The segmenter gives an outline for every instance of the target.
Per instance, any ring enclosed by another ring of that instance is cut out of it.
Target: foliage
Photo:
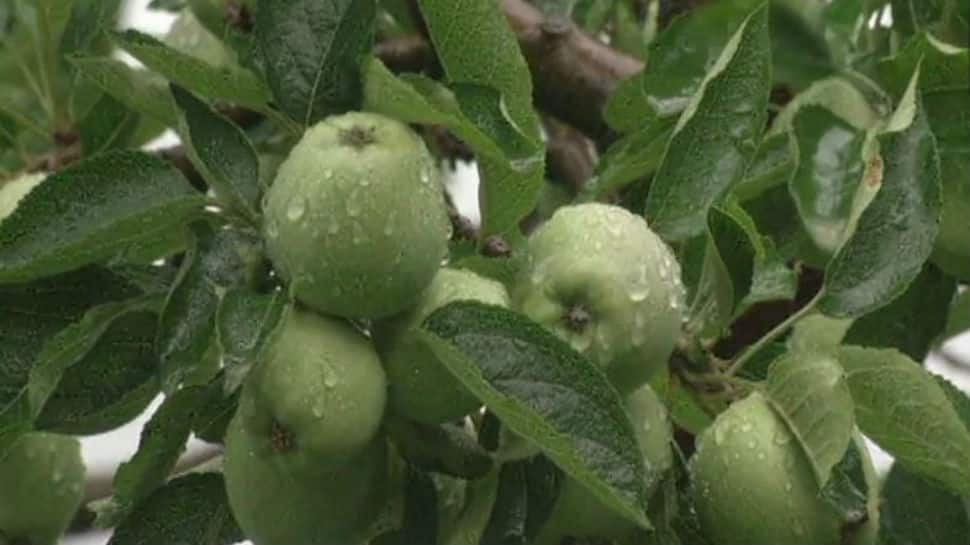
[[[358,540],[378,544],[526,544],[565,537],[623,545],[800,541],[886,544],[959,542],[970,530],[970,396],[920,365],[932,349],[970,326],[970,99],[970,3],[955,1],[411,0],[154,0],[152,7],[179,15],[170,36],[157,37],[118,27],[119,0],[0,0],[0,474],[17,475],[33,454],[17,451],[38,435],[64,441],[123,426],[161,393],[165,400],[145,426],[137,452],[116,471],[112,497],[87,499],[98,525],[115,529],[112,542],[228,545],[249,534],[262,542]],[[444,173],[469,158],[478,170],[482,223],[474,225],[445,203]],[[27,473],[17,497],[0,481],[0,544],[18,543],[28,517],[10,506],[31,487],[44,499],[66,485]],[[192,435],[228,446],[226,462],[176,475],[177,462]],[[862,433],[895,457],[882,485],[875,481]],[[149,151],[143,146],[169,128],[181,138],[174,148]],[[41,540],[56,539],[68,516],[59,512]],[[635,411],[634,394],[652,401],[650,411]],[[121,50],[140,61],[137,67],[117,59]]]

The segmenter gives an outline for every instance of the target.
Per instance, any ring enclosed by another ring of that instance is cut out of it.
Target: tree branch
[[[523,0],[500,0],[510,26],[517,36],[522,51],[532,74],[535,98],[538,108],[579,129],[600,144],[608,143],[614,136],[602,117],[603,109],[619,82],[639,72],[645,66],[638,59],[616,50],[583,32],[570,21],[561,17],[548,17],[537,8]],[[375,54],[394,72],[413,72],[426,70],[435,66],[434,53],[424,38],[409,36],[379,43],[375,48]]]
[[[638,59],[616,50],[588,35],[574,25],[570,20],[560,17],[548,17],[537,8],[523,0],[502,0],[502,6],[532,72],[536,102],[541,109],[581,130],[599,143],[609,142],[613,136],[602,115],[606,104],[619,82],[639,72],[645,66]]]

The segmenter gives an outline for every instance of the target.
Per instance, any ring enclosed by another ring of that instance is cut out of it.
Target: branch
[[[569,20],[561,17],[548,17],[535,7],[523,0],[500,0],[510,26],[516,35],[532,75],[535,99],[538,108],[579,129],[599,143],[608,143],[614,136],[602,118],[603,109],[619,82],[639,72],[645,66],[638,59],[616,50],[583,32]],[[394,72],[426,70],[435,66],[434,53],[424,38],[409,36],[379,43],[375,48],[375,54]]]
[[[547,115],[543,120],[547,135],[547,147],[546,154],[547,174],[550,178],[567,186],[574,195],[580,193],[586,183],[592,175],[597,159],[595,148],[591,141],[580,131]]]
[[[522,0],[502,0],[502,5],[511,27],[517,36],[520,46],[532,72],[536,102],[541,109],[578,128],[598,142],[612,140],[612,132],[603,120],[603,110],[618,83],[642,70],[644,64],[635,58],[612,48],[581,31],[570,20],[560,17],[548,17],[537,8]]]

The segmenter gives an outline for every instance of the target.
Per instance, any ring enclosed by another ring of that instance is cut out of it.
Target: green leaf
[[[789,188],[806,230],[816,245],[827,253],[834,253],[849,235],[854,211],[864,207],[878,188],[879,180],[866,178],[868,158],[873,152],[866,134],[825,108],[817,105],[808,105],[800,109],[791,123],[800,159],[793,175],[789,180]]]
[[[665,118],[645,126],[641,130],[628,134],[611,145],[597,163],[593,177],[584,185],[582,193],[579,198],[584,201],[593,201],[603,199],[611,193],[621,190],[631,183],[654,172],[660,164],[675,123],[675,118]]]
[[[223,476],[216,473],[199,473],[185,476],[174,480],[147,497],[113,532],[109,545],[140,545],[148,543],[167,543],[185,545],[229,545],[244,540],[244,535],[233,518],[226,493]]]
[[[334,0],[323,2],[316,0],[262,0],[256,18],[256,36],[265,60],[266,75],[277,107],[304,126],[309,126],[329,115],[357,109],[360,105],[362,90],[359,60],[372,47],[376,9],[375,0]]]
[[[679,119],[647,198],[645,214],[656,232],[668,241],[683,241],[703,231],[709,209],[734,185],[741,179],[758,148],[765,122],[770,84],[771,56],[767,20],[767,6],[763,4],[749,16],[727,44],[713,67]]]
[[[180,273],[168,297],[159,322],[157,345],[161,362],[160,374],[164,391],[171,393],[181,384],[198,384],[208,382],[214,372],[206,355],[214,346],[216,331],[216,316],[220,296],[226,289],[246,285],[252,264],[260,258],[259,242],[253,234],[233,229],[215,229],[201,221],[190,225],[193,242],[183,261]]]
[[[121,0],[73,0],[73,7],[60,41],[60,54],[66,56],[81,52],[90,52],[98,39],[115,27],[121,4]]]
[[[363,62],[364,84],[364,109],[389,116],[404,122],[446,126],[479,154],[505,158],[504,142],[497,142],[481,130],[465,116],[453,91],[435,80],[416,74],[405,74],[397,77],[387,69],[379,59],[368,56]]]
[[[142,295],[142,289],[121,275],[101,267],[88,267],[60,275],[39,280],[28,284],[0,285],[0,300],[4,301],[0,308],[0,406],[5,406],[17,397],[29,377],[30,370],[47,340],[68,326],[82,319],[87,309],[108,303],[122,301]]]
[[[967,34],[970,21],[966,18],[970,14],[965,8],[963,14],[958,13],[958,6],[963,4],[957,0],[922,0],[918,2],[899,0],[891,0],[893,19],[893,29],[904,38],[917,33],[931,31],[949,41],[958,42],[962,45],[966,45],[968,38]]]
[[[142,253],[162,241],[171,240],[171,231],[177,229],[200,211],[204,200],[175,168],[163,161],[141,152],[116,151],[82,160],[50,176],[23,199],[15,211],[0,223],[0,282],[19,282],[59,273],[104,260]]]
[[[644,515],[647,501],[646,485],[657,476],[647,474],[632,429],[618,394],[601,371],[552,334],[514,312],[469,302],[450,304],[430,315],[420,332],[423,338],[448,369],[514,432],[532,441],[565,472],[585,485],[602,502],[645,528],[650,526]]]
[[[769,369],[767,380],[767,397],[776,411],[782,418],[802,448],[815,476],[820,489],[828,482],[834,468],[843,458],[850,444],[855,424],[852,398],[846,382],[844,371],[836,359],[823,353],[798,352],[786,354],[774,362]]]
[[[919,73],[915,72],[905,97],[879,140],[882,163],[882,184],[872,201],[859,218],[855,232],[839,250],[826,269],[825,294],[819,303],[819,309],[830,315],[840,317],[860,316],[884,306],[903,293],[908,285],[919,273],[930,254],[938,231],[941,205],[939,157],[935,140],[916,90]]]
[[[532,107],[532,85],[530,72],[512,32],[499,5],[492,0],[471,0],[462,4],[462,11],[457,11],[452,0],[421,0],[419,4],[435,50],[450,84],[470,84],[497,90],[505,120],[517,129],[537,152],[531,157],[508,162],[480,156],[479,165],[482,182],[480,193],[482,216],[482,235],[486,237],[515,230],[519,221],[535,207],[543,181],[544,155],[541,151],[539,121]],[[494,114],[475,122],[489,121],[493,125]],[[467,101],[462,110],[467,111]]]
[[[654,124],[657,120],[677,116],[685,109],[705,78],[705,74],[716,62],[735,29],[739,28],[754,9],[763,4],[763,0],[738,0],[731,2],[707,3],[671,22],[650,46],[648,52],[649,65],[641,72],[620,83],[607,105],[604,116],[609,126],[622,133],[638,132]]]
[[[942,227],[937,239],[934,261],[948,272],[956,275],[965,281],[970,281],[970,250],[968,250],[965,218],[970,216],[970,126],[965,120],[970,118],[970,103],[965,99],[970,91],[970,51],[951,47],[938,41],[928,34],[920,34],[912,39],[895,57],[885,60],[878,65],[880,80],[896,97],[904,94],[910,76],[917,66],[921,66],[919,86],[928,119],[939,149],[943,190]]]
[[[109,94],[104,94],[82,119],[80,123],[79,130],[84,154],[89,156],[115,148],[123,148],[134,133],[139,120],[139,116]]]
[[[751,290],[755,263],[764,253],[760,238],[751,220],[743,210],[733,202],[723,208],[713,207],[709,215],[706,247],[702,269],[689,306],[689,318],[684,330],[689,334],[708,339],[717,339],[731,321],[739,304]]]
[[[465,505],[457,519],[449,524],[445,524],[440,533],[442,537],[438,541],[443,544],[464,545],[479,545],[497,496],[499,471],[497,467],[493,472],[482,478],[468,481],[467,485]]]
[[[948,339],[966,331],[970,330],[970,290],[966,290],[956,296],[950,306],[946,321],[946,327],[943,335],[943,339]]]
[[[270,94],[261,81],[251,72],[237,65],[213,66],[195,57],[179,52],[151,36],[132,30],[114,34],[115,43],[150,68],[172,82],[211,98],[240,104],[261,111],[270,100]]]
[[[895,348],[917,361],[924,361],[933,343],[944,330],[946,323],[946,314],[942,312],[953,298],[956,290],[956,281],[928,262],[902,295],[886,306],[855,321],[845,336],[845,343],[861,346]]]
[[[775,53],[773,79],[775,85],[796,88],[804,88],[808,83],[834,72],[841,60],[833,57],[827,42],[830,31],[824,25],[820,15],[825,3],[805,2],[798,0],[773,0],[770,21],[772,32],[772,48]]]
[[[939,375],[932,375],[940,387],[941,387],[966,428],[970,431],[970,396],[945,378]]]
[[[499,485],[497,495],[488,524],[481,539],[481,545],[527,545],[526,526],[529,513],[528,481],[526,475],[528,461],[518,461],[504,464],[499,472]]]
[[[165,81],[155,73],[130,67],[122,61],[101,57],[73,56],[68,60],[85,76],[91,80],[106,93],[110,95],[133,111],[147,115],[169,127],[176,127],[177,119],[176,111]]]
[[[970,532],[970,515],[962,497],[935,486],[898,463],[893,465],[883,484],[881,491],[879,543],[887,545],[946,545],[965,541]]]
[[[649,383],[667,408],[671,421],[681,428],[694,435],[698,435],[712,423],[714,419],[703,407],[697,398],[694,391],[682,385],[678,378],[660,375]]]
[[[384,534],[372,541],[372,545],[411,545],[415,544],[438,545],[438,508],[437,491],[434,482],[429,475],[420,470],[413,467],[408,467],[404,496],[404,510],[401,527]]]
[[[199,407],[194,416],[192,427],[192,432],[196,438],[212,443],[223,444],[225,435],[229,424],[236,412],[240,395],[239,391],[231,393],[225,391],[225,373],[221,370],[204,388]]]
[[[203,396],[204,389],[198,386],[182,389],[167,397],[142,430],[137,452],[126,462],[122,463],[115,474],[113,482],[113,496],[99,512],[96,524],[103,528],[112,527],[129,518],[130,514],[157,489],[165,483],[183,452]]]
[[[112,323],[129,313],[157,307],[155,299],[148,297],[137,297],[129,300],[107,303],[89,309],[80,320],[65,327],[46,341],[31,366],[25,381],[18,385],[6,385],[8,394],[0,407],[0,458],[3,452],[20,433],[30,430],[48,400],[55,392],[65,371],[84,357],[94,346]]]
[[[865,447],[864,439],[856,433],[840,461],[832,469],[831,476],[822,488],[821,495],[829,504],[837,509],[846,525],[857,525],[864,522],[868,516],[870,489],[866,479],[866,465],[872,462],[863,459],[868,457],[868,453],[861,452]]]
[[[257,362],[262,351],[267,345],[272,334],[280,323],[288,301],[282,291],[269,294],[254,293],[246,289],[238,288],[227,291],[220,304],[216,318],[216,327],[222,359],[225,369],[225,388],[227,392],[234,392],[241,386],[253,365]]]
[[[733,192],[742,202],[762,194],[766,190],[787,182],[791,177],[798,163],[798,150],[794,137],[790,131],[785,130],[766,136],[762,141],[754,160],[749,166],[742,181],[735,187]]]
[[[221,200],[251,222],[256,222],[259,214],[259,203],[261,195],[258,158],[255,149],[244,132],[237,126],[190,93],[179,87],[172,85],[171,92],[179,111],[179,133],[193,163]]]
[[[862,92],[846,79],[839,77],[832,77],[817,81],[800,93],[780,111],[772,125],[771,134],[774,135],[792,128],[795,118],[806,108],[815,107],[827,110],[841,121],[858,131],[864,131],[874,127],[881,121],[881,116]],[[907,83],[912,74],[911,70],[907,75]]]
[[[970,496],[970,434],[944,392],[932,377],[915,362],[894,349],[870,349],[847,346],[839,351],[839,360],[845,369],[849,387],[855,404],[857,422],[862,431],[910,471],[926,477],[958,494]]]
[[[122,319],[115,320],[86,355],[64,372],[56,389],[47,401],[36,422],[35,428],[74,435],[91,435],[110,431],[130,421],[143,412],[159,391],[157,378],[158,362],[154,349],[154,340],[158,317],[155,312],[131,312]]]
[[[392,416],[388,418],[387,426],[389,435],[394,442],[403,458],[413,465],[421,469],[467,479],[474,479],[484,476],[493,469],[493,461],[490,455],[461,427],[446,423],[440,426],[430,426]]]

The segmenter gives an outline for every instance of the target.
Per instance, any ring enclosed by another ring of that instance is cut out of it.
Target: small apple
[[[546,327],[603,368],[620,392],[629,392],[643,384],[656,372],[665,368],[680,331],[684,306],[679,264],[665,243],[649,229],[644,219],[616,206],[591,203],[562,207],[529,238],[526,264],[512,292],[513,306]]]

